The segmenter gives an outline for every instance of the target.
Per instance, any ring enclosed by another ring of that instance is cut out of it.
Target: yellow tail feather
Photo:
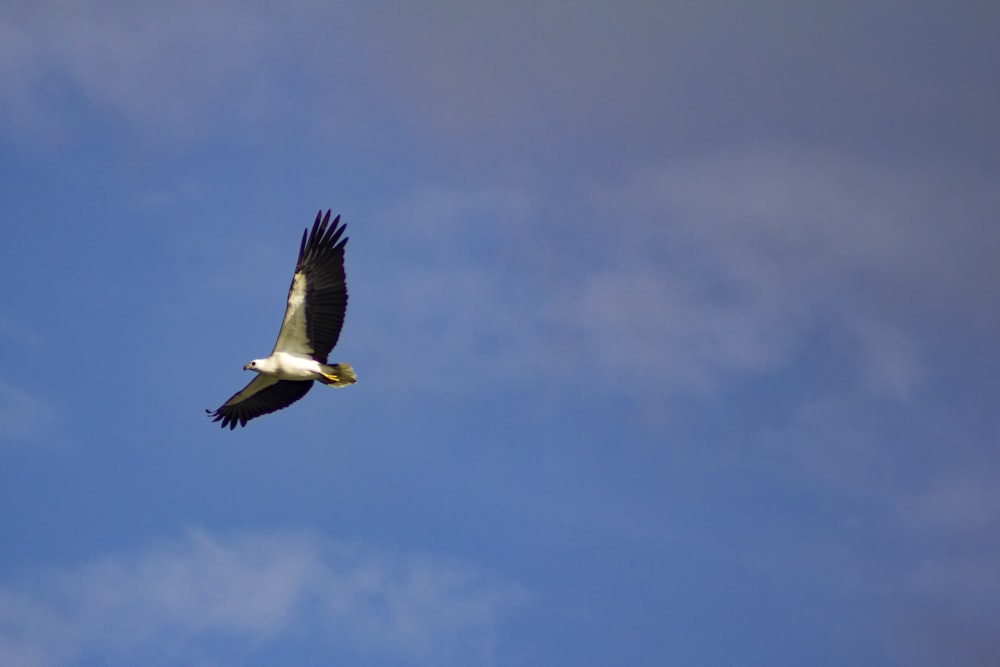
[[[319,381],[329,386],[338,387],[348,386],[357,382],[357,377],[351,365],[344,363],[338,364],[324,365],[322,369],[322,377],[318,378]]]

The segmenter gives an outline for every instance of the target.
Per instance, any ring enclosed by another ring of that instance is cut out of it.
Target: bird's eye
[[[252,361],[250,365],[253,367],[256,367],[256,362],[254,361],[253,363]]]

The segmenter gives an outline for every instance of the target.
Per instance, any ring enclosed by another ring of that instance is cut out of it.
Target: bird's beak
[[[244,372],[245,371],[250,369],[250,365],[249,364],[245,364],[243,368]]]

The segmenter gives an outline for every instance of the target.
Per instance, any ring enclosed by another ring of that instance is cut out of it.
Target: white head
[[[259,373],[262,372],[267,372],[271,370],[271,364],[269,359],[255,359],[244,365],[244,370],[251,370]]]

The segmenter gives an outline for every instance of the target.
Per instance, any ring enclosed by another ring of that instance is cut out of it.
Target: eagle
[[[215,411],[205,410],[214,422],[221,422],[221,428],[245,426],[247,421],[287,407],[302,398],[312,387],[315,380],[333,388],[356,384],[357,378],[350,363],[327,364],[328,356],[338,340],[344,320],[348,298],[344,265],[344,251],[348,239],[344,234],[347,225],[340,224],[340,215],[331,220],[331,210],[324,214],[320,209],[310,230],[304,230],[295,270],[288,294],[284,318],[274,347],[269,357],[251,360],[243,368],[257,373],[256,377]]]

